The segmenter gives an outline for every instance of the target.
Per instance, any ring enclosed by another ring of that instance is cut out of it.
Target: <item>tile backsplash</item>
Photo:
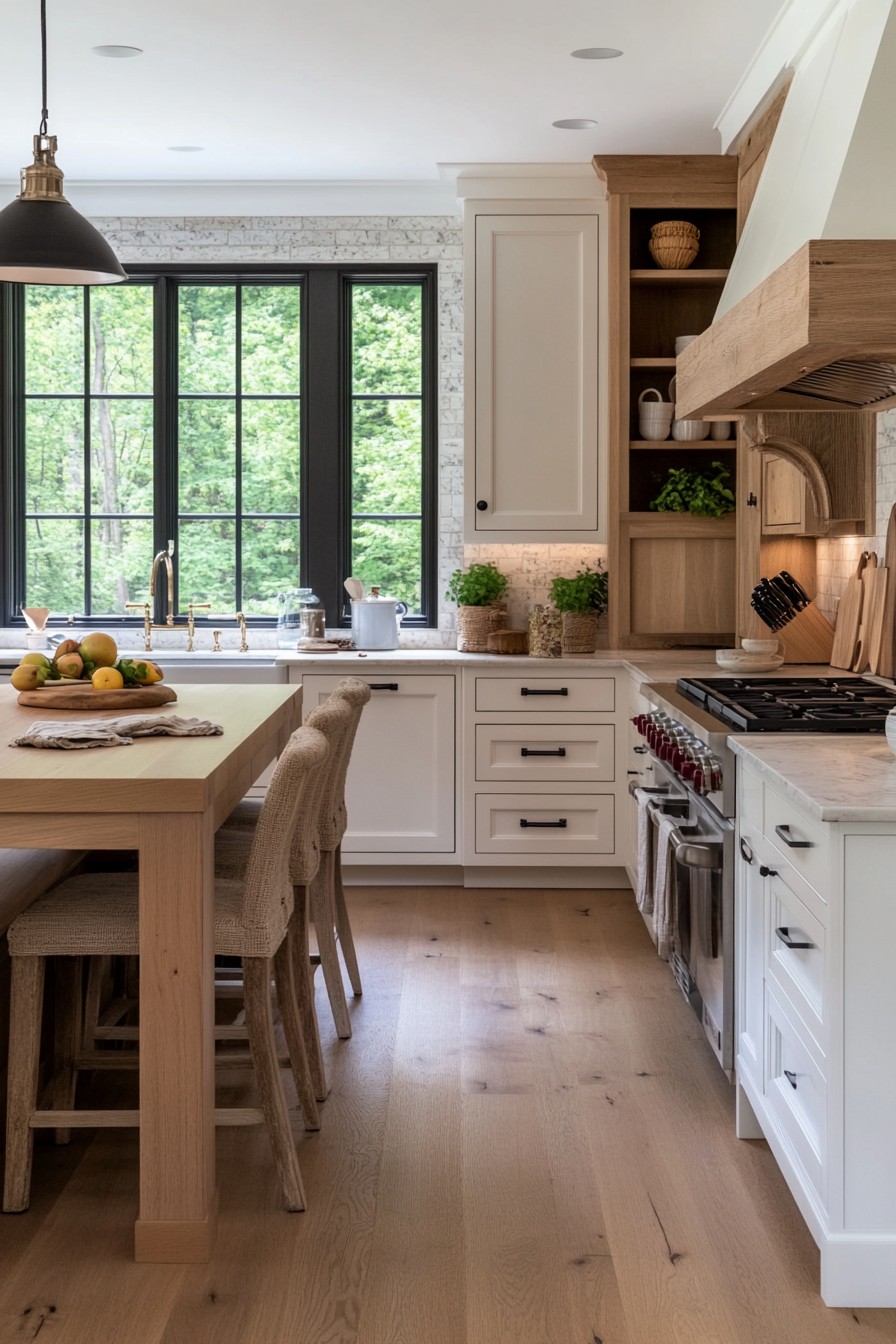
[[[578,570],[595,567],[600,560],[606,569],[608,549],[606,545],[594,544],[468,544],[463,547],[464,564],[493,562],[508,579],[507,597],[510,628],[523,629],[527,627],[529,613],[534,605],[548,602],[551,583],[555,577],[574,577]],[[607,647],[606,621],[602,618],[599,631],[598,647]]]

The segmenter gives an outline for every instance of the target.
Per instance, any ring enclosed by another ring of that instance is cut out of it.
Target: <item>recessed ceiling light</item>
[[[137,47],[116,45],[102,45],[91,48],[91,52],[97,56],[115,59],[123,59],[136,57],[143,54],[143,50]]]
[[[168,149],[171,152],[185,153],[200,152],[204,151],[204,147],[192,145],[177,145],[175,146],[169,146]]]
[[[569,119],[562,119],[551,123],[555,128],[566,129],[582,130],[594,128],[598,125],[598,121],[590,119],[573,118]]]
[[[622,50],[609,47],[592,47],[588,48],[578,49],[570,53],[573,58],[585,60],[604,60],[613,59],[623,56]]]

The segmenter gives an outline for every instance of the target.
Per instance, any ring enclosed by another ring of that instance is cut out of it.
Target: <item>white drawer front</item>
[[[613,725],[480,725],[476,725],[476,777],[478,781],[498,782],[553,781],[612,782],[615,777],[615,729]]]
[[[779,873],[769,880],[769,918],[766,953],[769,976],[818,1044],[823,1045],[825,964],[825,930],[817,918],[783,880]]]
[[[829,827],[810,818],[789,799],[771,789],[766,784],[764,806],[764,832],[768,840],[788,861],[796,872],[823,896],[834,878],[831,868],[834,858],[834,846]]]
[[[761,833],[763,826],[763,785],[761,779],[752,772],[742,761],[738,761],[738,776],[739,792],[737,802],[738,815],[744,820],[753,824]]]
[[[519,677],[508,678],[494,677],[476,677],[476,711],[552,714],[558,712],[613,712],[615,705],[615,682],[613,678],[585,677],[576,675],[548,676],[538,672]]]
[[[822,1175],[825,1156],[826,1083],[807,1046],[800,1038],[796,1027],[772,992],[767,988],[766,1007],[767,1034],[765,1094],[768,1107],[787,1137],[807,1176],[820,1194],[824,1196]]]
[[[476,800],[476,852],[480,854],[528,854],[532,855],[583,854],[610,854],[614,852],[614,798],[612,794],[524,794],[514,795],[478,794]]]

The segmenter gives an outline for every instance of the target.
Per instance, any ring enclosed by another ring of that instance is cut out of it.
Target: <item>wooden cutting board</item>
[[[18,697],[19,704],[44,710],[125,710],[149,708],[176,701],[178,696],[171,687],[158,683],[150,686],[101,691],[94,689],[90,683],[72,681],[47,684],[38,690],[21,692]]]
[[[884,612],[891,579],[890,571],[885,567],[878,564],[873,577],[870,591],[867,596],[869,611],[867,623],[868,633],[866,646],[868,660],[867,667],[859,670],[868,671],[873,675],[878,674],[881,654]]]
[[[527,631],[505,630],[489,634],[487,638],[488,650],[493,653],[523,655],[528,654],[529,640]]]
[[[858,639],[864,589],[862,577],[868,560],[868,553],[863,553],[859,558],[855,573],[848,583],[839,605],[836,629],[830,661],[832,666],[847,669],[851,669],[855,656]]]
[[[876,584],[877,556],[875,552],[871,552],[868,556],[862,576],[863,594],[857,644],[852,665],[852,671],[866,671],[869,665],[869,651],[871,628],[871,610],[873,590]]]
[[[884,564],[889,574],[881,624],[880,653],[878,664],[878,675],[892,679],[896,673],[896,606],[896,503],[891,510],[887,531]]]

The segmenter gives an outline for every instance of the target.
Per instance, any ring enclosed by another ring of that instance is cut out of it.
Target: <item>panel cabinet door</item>
[[[475,338],[475,497],[471,526],[474,533],[594,531],[598,528],[598,219],[596,215],[481,215],[476,219]]]
[[[742,820],[738,839],[735,873],[736,928],[737,1002],[736,1050],[739,1070],[747,1068],[757,1086],[761,1091],[763,1074],[764,1040],[765,915],[767,879],[760,873],[763,844],[760,834],[750,823]]]
[[[376,688],[362,714],[346,782],[348,829],[342,844],[344,853],[451,853],[455,851],[455,680],[453,676],[397,676],[391,672],[362,678]],[[307,675],[303,679],[304,714],[324,701],[342,678],[337,676]]]

